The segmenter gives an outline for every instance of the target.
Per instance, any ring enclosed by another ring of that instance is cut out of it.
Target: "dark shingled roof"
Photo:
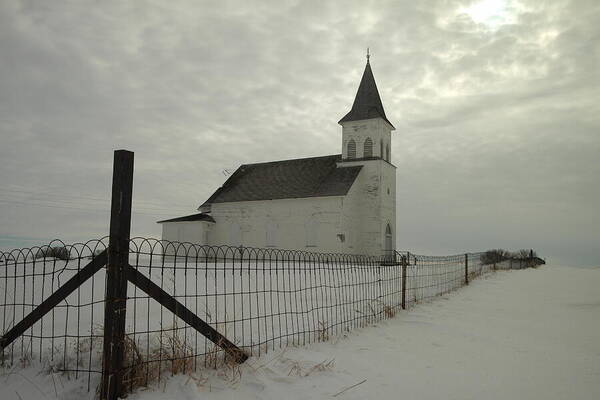
[[[338,169],[336,163],[341,160],[341,155],[335,155],[261,163],[241,165],[229,178],[202,206],[214,203],[311,197],[346,195],[363,166],[342,167]]]
[[[194,214],[186,216],[179,217],[171,219],[159,221],[156,223],[175,222],[198,221],[203,221],[212,222],[214,223],[215,221],[210,215],[203,213],[197,213],[199,214]]]
[[[369,62],[367,62],[353,105],[351,111],[344,116],[338,123],[376,118],[378,117],[382,118],[393,127],[391,123],[387,118],[381,101],[375,81]]]

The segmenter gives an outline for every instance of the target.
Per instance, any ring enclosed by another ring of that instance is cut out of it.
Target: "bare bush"
[[[318,340],[321,341],[325,341],[329,340],[329,335],[326,323],[326,321],[318,321],[319,328],[317,329],[318,333]]]
[[[481,257],[481,263],[484,265],[488,265],[501,262],[510,258],[511,258],[511,253],[503,249],[493,249],[485,252]]]
[[[297,361],[293,363],[291,368],[287,376],[295,376],[306,377],[310,375],[315,372],[322,372],[332,370],[335,364],[335,359],[331,359],[329,360],[325,360],[309,368],[304,367]]]
[[[396,312],[396,311],[393,307],[385,304],[383,308],[384,314],[387,318],[392,318],[395,316]]]
[[[532,258],[537,257],[537,255],[535,251],[527,249],[522,249],[514,253],[514,258],[520,259],[523,260]]]
[[[483,265],[487,265],[501,262],[509,259],[520,260],[525,260],[538,257],[535,251],[527,249],[523,249],[513,252],[502,249],[493,249],[485,252],[481,257],[481,262]]]
[[[69,250],[63,246],[55,246],[53,247],[43,247],[38,250],[35,256],[36,259],[47,258],[54,258],[62,260],[67,260],[71,259],[71,255]]]

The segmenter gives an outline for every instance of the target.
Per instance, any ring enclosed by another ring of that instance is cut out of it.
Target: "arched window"
[[[386,159],[389,163],[390,161],[390,153],[389,144],[386,144]]]
[[[363,157],[366,158],[370,157],[369,158],[373,156],[373,140],[372,142],[371,138],[367,138],[364,143],[363,153]]]
[[[356,158],[356,142],[352,139],[350,139],[349,143],[348,141],[347,154],[347,158],[351,159]]]

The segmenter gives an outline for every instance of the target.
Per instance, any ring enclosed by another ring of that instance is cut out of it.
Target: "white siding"
[[[239,246],[243,244],[242,238],[242,234],[241,227],[239,222],[234,220],[230,220],[228,224],[229,230],[229,235],[227,243],[232,246]],[[218,228],[215,233],[216,233],[220,230]],[[248,246],[247,242],[245,245]],[[220,244],[219,242],[215,244]]]
[[[273,221],[271,220],[267,222],[266,229],[266,246],[269,247],[276,247],[277,245],[277,224]]]
[[[211,229],[214,223],[203,221],[187,221],[183,222],[168,222],[162,223],[162,240],[170,242],[190,243],[198,245],[205,245],[209,243]],[[174,254],[175,246],[170,245],[165,248],[166,254],[170,255]],[[183,252],[183,247],[177,246],[182,250],[177,250]]]
[[[305,224],[306,242],[305,240],[306,247],[316,247],[319,242],[318,227],[319,223],[310,216]]]
[[[338,196],[326,197],[239,202],[233,203],[216,203],[212,205],[211,216],[217,221],[211,236],[211,244],[234,245],[223,227],[228,226],[235,222],[241,227],[241,242],[244,246],[253,247],[268,247],[267,230],[270,221],[277,221],[273,245],[279,248],[329,252],[346,252],[336,235],[343,232],[341,224],[342,197]],[[312,247],[307,238],[307,221],[313,221],[315,225],[313,229],[317,232],[314,242],[316,246]]]

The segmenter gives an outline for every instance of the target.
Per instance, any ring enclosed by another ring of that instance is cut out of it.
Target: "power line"
[[[0,199],[0,203],[6,203],[13,204],[19,206],[27,206],[47,208],[51,208],[71,210],[76,210],[94,212],[99,212],[108,213],[111,211],[107,208],[100,209],[96,208],[85,208],[69,206],[62,206],[51,204],[47,204],[31,203],[19,201]],[[162,213],[151,213],[132,210],[133,213],[138,214],[153,216],[153,215],[170,216],[174,215],[175,213],[179,213],[178,211],[172,210],[175,211],[168,214]],[[163,211],[168,211],[167,209],[163,209]],[[186,211],[180,211],[183,213]],[[144,210],[147,211],[152,211],[150,210]]]
[[[61,200],[52,200],[24,199],[12,199],[0,198],[0,202],[5,202],[17,204],[38,205],[44,206],[77,209],[98,209],[100,205],[90,203],[76,202]],[[157,208],[140,206],[142,207],[136,207],[138,210],[150,212],[184,212],[189,211],[192,207],[186,209],[180,208]],[[105,210],[109,210],[109,203],[103,203],[100,208]],[[83,208],[80,206],[88,206]]]
[[[64,206],[65,204],[76,207],[82,206],[96,207],[101,206],[105,208],[109,207],[109,201],[104,199],[98,199],[99,203],[90,202],[89,200],[81,201],[83,200],[74,200],[76,196],[69,196],[73,199],[68,199],[36,198],[4,197],[3,199],[0,195],[0,200],[8,202],[21,202],[31,204],[58,205]],[[157,211],[176,212],[180,211],[183,212],[195,208],[195,207],[189,204],[178,207],[170,207],[170,205],[160,206],[153,206],[143,202],[144,201],[133,201],[136,208],[144,211],[153,212]]]
[[[109,198],[101,198],[85,196],[79,196],[64,194],[60,194],[45,192],[18,189],[0,188],[0,193],[4,192],[20,193],[29,194],[37,196],[49,196],[54,197],[81,200],[86,200],[97,201],[107,203],[109,200]],[[167,205],[163,203],[150,202],[145,200],[139,200],[134,203],[142,204],[150,207],[157,206],[161,209],[166,210],[162,207]],[[175,203],[169,203],[168,205],[178,206],[186,208],[190,206],[189,204]],[[39,200],[45,200],[44,198]],[[8,194],[10,193],[3,193]]]

